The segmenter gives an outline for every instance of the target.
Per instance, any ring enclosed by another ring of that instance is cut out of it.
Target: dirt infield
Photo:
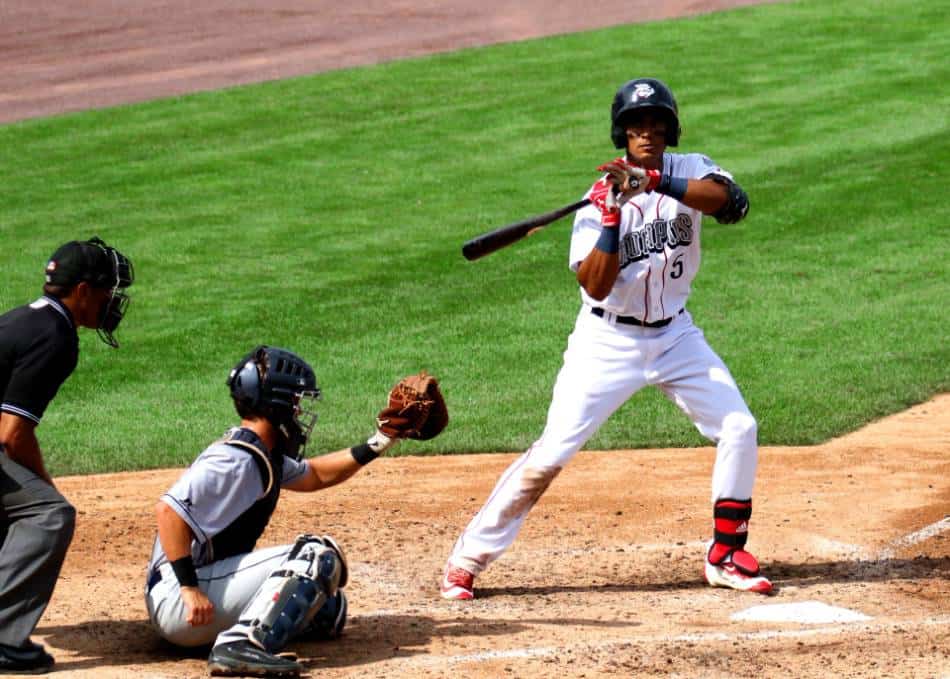
[[[945,395],[822,447],[762,449],[750,543],[780,590],[770,598],[709,588],[701,582],[702,543],[711,530],[708,495],[713,449],[582,452],[559,476],[531,514],[515,546],[479,579],[476,602],[442,602],[437,592],[438,575],[451,544],[514,455],[380,459],[344,486],[315,495],[286,495],[261,545],[289,542],[299,531],[330,533],[345,547],[351,564],[350,624],[339,642],[292,645],[311,676],[419,677],[680,676],[697,677],[950,677],[950,395]],[[9,0],[0,4],[0,123],[469,46],[751,4],[757,0],[649,2],[610,0],[598,4],[528,0],[517,3],[404,0],[349,3],[274,1],[184,3],[180,0],[65,0],[54,4]],[[59,487],[79,510],[79,526],[57,592],[35,635],[57,655],[57,677],[205,677],[204,654],[183,655],[159,642],[146,621],[143,574],[154,533],[152,507],[181,470],[56,479]],[[839,606],[867,616],[859,622],[747,622],[730,617],[755,605],[805,604],[810,601]]]
[[[445,602],[438,597],[439,572],[458,532],[474,513],[513,454],[379,459],[347,484],[315,495],[287,493],[263,540],[266,545],[288,542],[301,530],[333,534],[345,548],[351,563],[350,622],[341,641],[291,645],[312,676],[407,677],[694,676],[715,677],[950,677],[950,395],[945,395],[821,447],[762,449],[750,543],[780,590],[772,597],[709,588],[701,582],[702,543],[711,530],[708,491],[714,449],[582,452],[559,476],[531,514],[516,545],[478,579],[476,602]],[[185,656],[158,642],[147,622],[143,598],[144,569],[153,537],[152,506],[181,470],[58,479],[60,488],[80,510],[78,528],[59,587],[35,635],[54,650],[63,677],[201,677],[205,671],[204,655]],[[819,602],[861,613],[870,619],[851,623],[738,622],[729,617],[751,606]]]

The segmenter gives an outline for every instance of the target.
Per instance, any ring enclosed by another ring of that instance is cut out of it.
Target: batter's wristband
[[[367,443],[363,443],[356,446],[351,447],[350,452],[355,461],[361,465],[365,465],[379,457],[379,454],[372,449]]]
[[[171,562],[171,566],[181,587],[198,587],[198,580],[196,571],[192,556],[188,555]]]
[[[685,196],[688,186],[688,179],[664,174],[661,179],[655,190],[655,191],[669,196],[677,200],[681,200]]]
[[[619,228],[615,226],[611,227],[606,226],[602,228],[598,241],[594,244],[596,248],[608,254],[613,254],[618,252],[619,248]]]

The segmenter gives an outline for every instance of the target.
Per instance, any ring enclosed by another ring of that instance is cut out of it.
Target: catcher
[[[156,505],[158,533],[147,572],[146,605],[151,621],[163,639],[182,647],[213,644],[208,663],[211,675],[297,676],[303,667],[293,659],[277,655],[291,639],[332,639],[340,635],[347,619],[347,564],[342,548],[329,536],[300,535],[294,544],[254,550],[276,506],[282,488],[309,493],[341,483],[403,438],[430,439],[441,433],[449,419],[437,380],[424,372],[402,379],[390,392],[387,406],[378,415],[376,432],[363,444],[306,460],[302,455],[317,418],[315,403],[322,395],[311,366],[296,354],[276,347],[258,346],[235,365],[226,382],[241,422],[204,450]]]

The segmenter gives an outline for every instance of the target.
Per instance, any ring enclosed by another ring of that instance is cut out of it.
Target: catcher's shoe
[[[246,676],[269,677],[298,677],[303,668],[299,663],[288,658],[271,654],[259,648],[248,641],[235,641],[214,646],[207,661],[211,676]]]
[[[744,550],[738,549],[729,551],[723,555],[714,554],[715,542],[711,542],[704,563],[704,574],[706,582],[711,585],[764,594],[770,594],[773,589],[773,585],[768,579],[761,575],[758,563],[755,557]],[[722,552],[722,544],[715,552]],[[710,558],[717,558],[716,564],[712,562]]]
[[[470,600],[474,599],[473,587],[474,575],[468,571],[462,568],[453,566],[447,562],[443,575],[441,585],[441,594],[442,598],[454,600]]]
[[[45,651],[43,646],[28,640],[23,646],[15,647],[0,643],[0,674],[6,675],[37,674],[44,674],[51,671],[55,662],[53,657]]]

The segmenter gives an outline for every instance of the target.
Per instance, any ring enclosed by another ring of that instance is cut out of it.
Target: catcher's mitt
[[[398,382],[389,393],[387,407],[381,410],[377,418],[377,426],[382,433],[392,438],[408,438],[422,440],[426,440],[436,437],[448,424],[448,412],[436,378],[423,371],[417,374],[405,377]]]

